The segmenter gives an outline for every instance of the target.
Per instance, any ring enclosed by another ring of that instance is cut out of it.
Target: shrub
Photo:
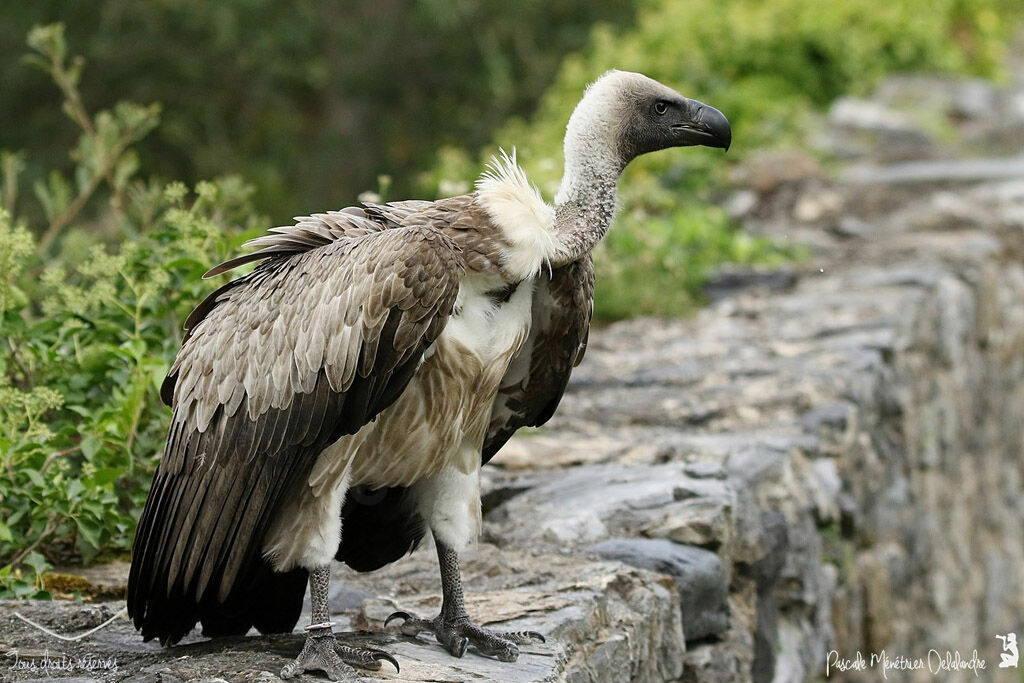
[[[148,172],[191,182],[225,173],[241,173],[260,188],[253,201],[276,221],[316,208],[335,208],[349,202],[381,173],[393,173],[398,194],[407,195],[414,171],[429,167],[438,144],[459,140],[478,148],[510,114],[530,112],[565,54],[585,44],[593,20],[627,23],[634,14],[634,0],[472,0],[417,0],[409,2],[294,0],[233,0],[170,2],[33,0],[4,2],[0,27],[0,134],[1,146],[28,147],[34,152],[27,176],[65,162],[66,139],[58,103],[50,101],[47,82],[27,70],[16,68],[25,33],[35,24],[59,20],[66,22],[69,41],[89,60],[86,100],[106,109],[120,98],[163,103],[165,122],[138,146]]]
[[[497,146],[516,147],[521,161],[544,192],[553,196],[561,175],[561,143],[566,121],[586,85],[609,68],[639,71],[725,111],[733,127],[733,148],[725,158],[719,150],[670,151],[641,158],[628,169],[621,185],[622,209],[605,248],[597,260],[599,294],[595,305],[598,317],[617,318],[639,311],[672,316],[680,311],[679,298],[653,297],[634,307],[624,299],[633,292],[654,291],[647,264],[649,247],[659,247],[663,270],[658,279],[680,291],[682,299],[692,302],[702,280],[692,270],[693,264],[712,266],[749,240],[708,207],[722,190],[725,167],[754,149],[799,144],[810,114],[844,93],[866,93],[886,74],[914,69],[997,77],[1006,45],[1024,12],[1024,4],[1011,0],[847,0],[841,3],[818,0],[649,0],[641,4],[636,27],[618,34],[605,24],[595,27],[587,50],[568,57],[531,120],[512,119],[481,156],[489,156]],[[707,221],[704,229],[739,242],[736,247],[703,254],[673,240],[662,240],[663,225]],[[425,192],[435,191],[442,180],[465,182],[476,175],[480,162],[460,149],[445,149],[434,169],[422,178]],[[776,258],[779,249],[757,249],[751,258]]]
[[[163,185],[138,179],[132,145],[157,124],[157,108],[125,104],[91,115],[83,107],[77,90],[78,68],[67,57],[59,25],[34,30],[30,38],[37,64],[46,69],[65,95],[64,109],[82,132],[72,155],[76,163],[72,179],[55,172],[33,190],[42,211],[34,211],[19,190],[20,156],[3,156],[3,206],[0,210],[0,565],[0,595],[39,595],[41,576],[49,562],[90,561],[99,554],[127,551],[170,418],[158,395],[159,386],[181,341],[180,321],[213,286],[199,279],[208,267],[236,250],[245,233],[254,234],[259,221],[248,206],[251,189],[233,177],[198,184],[192,193],[180,182]],[[94,240],[96,231],[121,244],[111,248]],[[86,221],[81,209],[98,204],[97,219]],[[47,257],[61,234],[62,252]],[[45,215],[36,226],[26,216]]]

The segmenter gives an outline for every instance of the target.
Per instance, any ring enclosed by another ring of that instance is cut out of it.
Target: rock
[[[770,292],[784,291],[792,287],[797,281],[797,274],[790,268],[781,268],[770,269],[728,266],[724,266],[711,276],[702,289],[703,294],[713,301],[717,301],[729,297],[736,296],[739,292],[752,289]]]
[[[847,97],[842,97],[834,102],[829,113],[830,127],[819,145],[840,158],[868,157],[896,160],[933,156],[935,143],[931,134],[909,114],[876,101]]]
[[[681,679],[682,683],[701,683],[705,682],[742,683],[751,680],[751,664],[729,644],[721,644],[713,643],[694,649],[687,653],[683,675]]]
[[[779,632],[778,627],[778,605],[776,597],[776,587],[784,566],[789,545],[787,523],[780,513],[772,511],[763,511],[760,518],[761,531],[759,535],[760,557],[751,566],[756,588],[756,619],[753,636],[753,658],[751,670],[754,681],[771,681],[776,668]]]
[[[800,196],[793,209],[793,215],[796,220],[806,223],[811,223],[825,219],[832,218],[838,215],[842,208],[843,196],[834,191],[826,190],[814,190]]]
[[[916,127],[912,119],[908,116],[893,110],[876,101],[860,99],[849,97],[841,97],[834,102],[830,110],[829,119],[834,125],[874,132],[897,133],[916,133]]]
[[[357,575],[340,569],[334,583],[343,587],[334,595],[375,595],[357,605],[354,600],[332,618],[363,630],[339,634],[342,643],[387,649],[401,662],[402,672],[387,674],[390,680],[465,680],[522,683],[550,680],[590,680],[589,671],[605,671],[611,680],[661,681],[679,678],[685,646],[679,620],[679,592],[661,576],[615,563],[590,561],[577,557],[547,556],[521,551],[499,551],[492,546],[482,545],[466,554],[463,565],[468,609],[481,624],[505,630],[538,630],[549,638],[548,644],[524,645],[515,665],[481,656],[472,649],[461,659],[453,658],[430,638],[408,638],[382,629],[383,619],[397,608],[432,617],[438,610],[440,585],[434,553],[423,552],[373,575]],[[0,643],[6,652],[19,651],[23,659],[40,660],[46,647],[50,658],[88,656],[99,661],[115,661],[117,669],[103,672],[100,681],[278,680],[275,673],[301,650],[304,637],[301,623],[293,634],[203,641],[196,633],[174,648],[164,649],[155,643],[144,643],[127,620],[118,620],[92,638],[72,643],[53,641],[12,615],[16,611],[60,632],[60,624],[82,607],[70,602],[0,601]],[[14,671],[11,680],[32,679],[31,672]],[[108,602],[101,607],[116,612],[122,605]]]
[[[835,234],[844,238],[863,238],[870,237],[875,231],[874,227],[862,220],[854,216],[846,215],[839,218],[837,222],[829,228]]]
[[[739,219],[749,214],[758,204],[758,196],[754,191],[748,190],[741,190],[732,194],[725,203],[724,207],[728,215],[734,219]]]
[[[581,466],[558,475],[499,506],[487,517],[487,537],[501,544],[561,549],[586,545],[612,537],[641,535],[667,538],[678,542],[714,545],[722,542],[727,534],[734,496],[725,483],[715,479],[690,477],[682,464],[638,467],[615,465]],[[533,519],[533,524],[523,525],[521,519]]]
[[[787,185],[792,185],[812,179],[824,178],[826,174],[820,162],[814,157],[800,150],[790,149],[786,150],[771,150],[757,152],[747,163],[733,171],[732,180],[737,183],[751,188],[763,197],[778,191]]]
[[[343,612],[360,609],[368,599],[374,598],[373,594],[367,592],[354,589],[342,582],[335,582],[330,586],[329,603],[329,607],[332,612]],[[307,610],[310,607],[307,594],[306,601]]]
[[[605,559],[616,560],[629,565],[669,575],[674,578],[679,593],[684,637],[688,643],[722,633],[728,626],[727,578],[721,561],[715,553],[696,547],[684,545],[661,539],[632,538],[612,539],[591,546],[587,549]]]
[[[872,164],[850,167],[841,174],[844,182],[855,184],[873,184],[886,185],[909,184],[950,183],[969,183],[985,181],[1020,178],[1024,173],[1024,156],[1003,158],[951,160],[933,161],[910,161],[903,163],[880,166]]]

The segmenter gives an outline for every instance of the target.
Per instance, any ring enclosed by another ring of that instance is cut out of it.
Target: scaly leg
[[[311,570],[309,580],[311,604],[311,625],[307,627],[308,634],[304,647],[296,660],[286,665],[281,672],[281,678],[289,679],[311,670],[322,670],[331,681],[355,680],[359,678],[352,667],[359,667],[371,670],[380,670],[382,661],[387,661],[394,665],[397,673],[399,669],[398,662],[386,651],[370,648],[364,649],[338,644],[335,638],[330,620],[328,602],[328,590],[330,578],[330,565],[325,565]]]
[[[443,597],[441,611],[438,616],[431,620],[416,618],[404,612],[395,612],[385,620],[385,627],[394,619],[403,619],[401,630],[404,634],[414,636],[424,631],[432,632],[440,643],[455,657],[462,657],[471,642],[482,653],[506,662],[516,661],[520,652],[517,645],[533,641],[544,642],[544,637],[539,633],[532,631],[510,632],[498,632],[483,628],[471,622],[465,610],[458,556],[454,550],[435,538],[439,560]]]

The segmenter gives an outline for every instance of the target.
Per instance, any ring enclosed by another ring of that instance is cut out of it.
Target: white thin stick
[[[15,611],[14,615],[25,622],[46,634],[64,641],[77,641],[86,637],[104,628],[119,618],[126,615],[128,608],[123,608],[109,619],[101,624],[87,631],[75,636],[68,636],[62,635],[34,622],[26,617]]]

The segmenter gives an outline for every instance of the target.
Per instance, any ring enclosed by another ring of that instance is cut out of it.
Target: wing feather
[[[160,392],[174,409],[167,445],[138,528],[128,591],[129,613],[145,637],[172,643],[183,637],[209,606],[226,602],[261,570],[261,540],[286,496],[307,479],[318,454],[338,437],[355,432],[396,399],[411,378],[425,349],[437,338],[453,308],[463,267],[461,251],[453,241],[430,227],[383,227],[360,211],[331,213],[328,220],[301,226],[283,242],[269,236],[259,243],[278,252],[276,257],[210,295],[189,318],[191,328]]]
[[[580,363],[585,352],[593,310],[594,274],[592,258],[589,254],[575,262],[559,268],[540,278],[535,289],[533,307],[533,319],[530,336],[510,365],[502,381],[493,407],[487,435],[482,452],[483,463],[488,462],[519,428],[526,426],[541,426],[550,419],[563,395],[573,368]]]

